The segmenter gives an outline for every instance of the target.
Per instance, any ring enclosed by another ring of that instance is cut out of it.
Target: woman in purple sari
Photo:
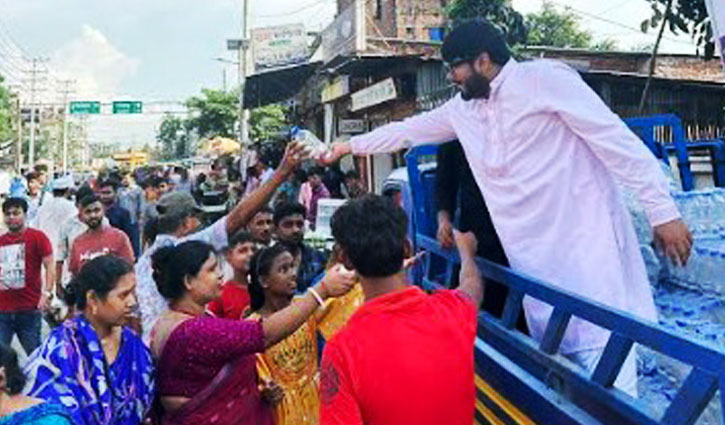
[[[341,274],[327,275],[324,280],[313,287],[293,306],[283,309],[261,321],[230,320],[204,316],[205,305],[219,296],[222,277],[213,247],[201,242],[189,241],[174,247],[162,248],[153,255],[154,278],[161,294],[170,301],[170,309],[156,322],[151,337],[151,349],[159,364],[159,394],[164,410],[163,425],[272,425],[271,409],[262,398],[258,386],[255,353],[259,353],[292,333],[314,313],[327,297],[344,295],[353,285],[353,280]]]
[[[136,305],[135,294],[135,276],[131,265],[124,260],[114,256],[103,256],[86,263],[69,286],[68,303],[81,313],[52,330],[48,338],[31,356],[26,367],[25,374],[28,378],[26,393],[31,396],[60,404],[72,415],[74,425],[140,425],[147,415],[155,395],[155,379],[152,358],[149,350],[135,333],[122,325],[129,317]]]

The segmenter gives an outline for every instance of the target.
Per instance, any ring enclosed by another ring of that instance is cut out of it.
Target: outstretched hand
[[[346,155],[351,154],[352,150],[349,142],[335,142],[331,144],[330,148],[318,161],[320,165],[327,166],[331,165],[339,160]]]
[[[659,249],[677,266],[685,266],[689,258],[693,242],[693,238],[686,225],[680,218],[654,227],[653,231],[654,235],[654,240]]]
[[[296,170],[303,161],[308,158],[309,154],[306,150],[304,145],[297,142],[290,142],[286,147],[284,155],[280,164],[279,169],[287,173],[290,173]]]
[[[477,250],[478,246],[478,242],[473,232],[469,232],[463,233],[458,231],[454,229],[453,231],[454,239],[460,255],[462,259],[465,258],[471,258],[475,257]]]
[[[343,295],[353,288],[356,282],[356,275],[354,271],[350,271],[341,264],[336,264],[327,270],[323,280],[326,291],[326,295],[332,297],[337,297]]]

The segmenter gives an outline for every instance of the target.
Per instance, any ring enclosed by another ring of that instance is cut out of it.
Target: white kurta
[[[368,154],[394,151],[413,146],[459,139],[490,211],[492,219],[512,268],[562,288],[646,319],[656,320],[656,310],[634,229],[614,178],[638,196],[653,227],[680,217],[678,210],[669,194],[667,182],[655,158],[644,145],[583,81],[575,71],[560,62],[545,60],[518,63],[511,59],[491,82],[491,98],[465,102],[459,95],[435,110],[381,127],[370,133],[350,139],[354,154]],[[559,351],[567,353],[604,346],[609,333],[603,329],[573,317]],[[524,306],[532,337],[540,340],[551,312],[551,306],[527,297]]]

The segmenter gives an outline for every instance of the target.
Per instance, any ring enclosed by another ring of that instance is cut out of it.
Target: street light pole
[[[249,12],[249,0],[242,0],[243,5],[241,44],[239,51],[240,56],[239,60],[240,66],[240,91],[239,95],[240,111],[240,143],[243,147],[248,144],[249,136],[248,124],[249,118],[249,111],[244,106],[244,92],[249,64],[248,59],[250,43]]]

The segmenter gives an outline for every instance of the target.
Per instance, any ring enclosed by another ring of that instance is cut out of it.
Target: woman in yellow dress
[[[335,303],[321,304],[321,308],[314,314],[296,332],[257,356],[257,369],[262,386],[273,382],[280,386],[284,393],[282,400],[274,408],[275,424],[280,425],[318,425],[319,395],[318,391],[319,377],[317,334],[321,323]],[[250,265],[251,275],[249,287],[251,307],[254,312],[249,318],[262,320],[293,303],[296,286],[296,268],[292,254],[281,243],[257,252]],[[354,273],[347,271],[340,265],[330,267],[324,280],[339,279],[354,280]]]

